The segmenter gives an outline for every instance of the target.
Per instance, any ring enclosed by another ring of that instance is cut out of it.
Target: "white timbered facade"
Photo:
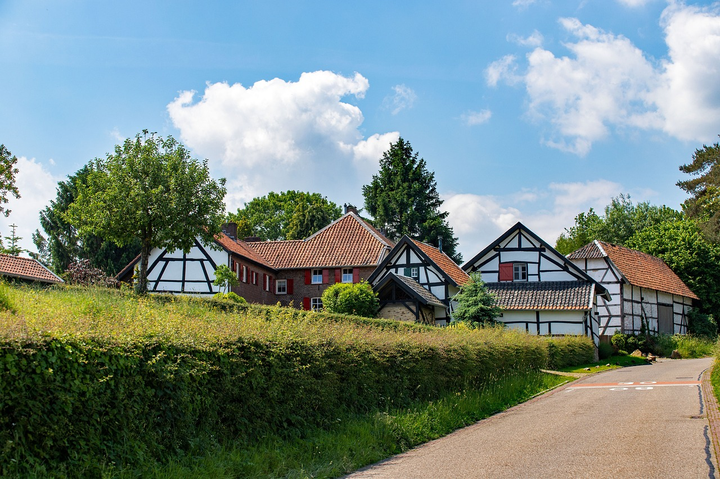
[[[652,333],[673,334],[687,334],[687,317],[697,297],[661,259],[644,253],[620,246],[596,240],[568,255],[570,260],[607,288],[611,294],[611,299],[601,299],[598,303],[601,336],[609,337],[616,331],[637,335],[644,328]]]
[[[503,315],[498,319],[510,327],[522,329],[532,334],[551,335],[582,334],[591,337],[597,345],[599,338],[599,322],[596,304],[598,295],[609,297],[607,290],[521,223],[517,223],[463,266],[463,270],[468,273],[479,272],[489,291],[496,295]]]
[[[446,325],[451,319],[454,303],[452,299],[459,291],[460,287],[469,280],[468,275],[445,254],[435,247],[404,236],[390,252],[384,261],[380,263],[368,280],[378,294],[381,305],[379,316],[397,319],[412,320],[429,324]]]

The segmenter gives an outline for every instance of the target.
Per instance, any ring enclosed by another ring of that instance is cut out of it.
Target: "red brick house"
[[[40,263],[34,259],[5,254],[0,254],[0,275],[11,279],[16,280],[49,284],[63,283],[63,280]]]
[[[320,297],[327,287],[338,282],[356,283],[367,279],[386,256],[394,244],[376,229],[361,218],[354,211],[350,211],[334,222],[304,240],[266,241],[240,240],[236,238],[236,225],[227,224],[212,246],[202,245],[198,241],[188,254],[181,251],[170,252],[157,248],[150,255],[148,271],[149,291],[160,293],[212,295],[220,290],[212,284],[215,269],[223,263],[236,272],[241,285],[233,287],[233,292],[254,303],[291,305],[305,309],[317,309],[321,307]],[[122,281],[130,281],[138,257],[117,276]]]

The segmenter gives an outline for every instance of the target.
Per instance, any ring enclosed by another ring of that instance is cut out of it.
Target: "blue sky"
[[[56,183],[143,129],[180,138],[198,159],[208,158],[214,176],[228,178],[227,207],[233,211],[255,196],[291,189],[319,192],[335,202],[362,205],[361,186],[369,182],[382,153],[399,135],[408,140],[433,171],[466,260],[518,220],[552,243],[578,212],[602,207],[620,193],[677,209],[686,196],[674,185],[681,177],[678,166],[689,161],[695,149],[717,141],[720,117],[720,6],[707,2],[669,2],[658,0],[510,0],[502,2],[283,2],[153,2],[7,1],[0,2],[0,141],[19,158],[21,199],[11,203],[12,215],[0,221],[0,234],[6,236],[13,221],[26,247],[32,249],[31,234],[39,226],[38,211],[54,198]]]

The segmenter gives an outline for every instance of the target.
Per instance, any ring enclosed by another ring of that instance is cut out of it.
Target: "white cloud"
[[[443,194],[444,209],[449,212],[448,221],[458,238],[461,251],[465,260],[471,258],[518,221],[522,222],[552,246],[564,229],[573,225],[575,216],[591,208],[601,212],[611,199],[623,192],[622,185],[601,179],[592,181],[569,183],[552,183],[544,189],[532,190],[523,190],[504,196],[484,196],[472,194]],[[633,200],[642,201],[653,192],[643,191],[633,193]]]
[[[653,0],[617,0],[618,2],[619,3],[625,6],[633,8],[643,6],[651,2]]]
[[[521,46],[530,47],[538,47],[543,44],[544,38],[542,34],[538,31],[534,30],[532,34],[527,37],[521,37],[516,34],[508,34],[506,38],[509,42],[515,43]]]
[[[537,2],[537,0],[513,0],[512,5],[522,10],[527,8],[531,5]]]
[[[573,18],[560,19],[559,24],[576,40],[563,44],[571,53],[567,56],[557,56],[551,51],[538,47],[527,55],[527,68],[521,73],[514,55],[507,55],[489,65],[486,71],[487,84],[494,87],[501,80],[511,85],[521,83],[525,86],[528,97],[528,118],[551,125],[550,133],[542,140],[548,146],[582,156],[588,153],[594,143],[607,137],[613,129],[659,130],[682,140],[711,141],[715,137],[720,119],[720,56],[720,16],[716,7],[701,8],[672,2],[663,12],[661,21],[665,34],[669,57],[659,65],[624,36],[606,32]]]
[[[403,84],[392,86],[394,94],[385,98],[383,102],[385,108],[391,109],[391,113],[394,115],[405,109],[411,109],[417,98],[416,92],[410,88]]]
[[[17,165],[18,171],[16,178],[16,184],[20,192],[21,198],[17,199],[10,196],[6,207],[12,211],[8,218],[0,214],[0,234],[6,247],[8,243],[3,239],[11,234],[10,224],[17,224],[16,235],[22,238],[20,246],[26,250],[37,251],[32,241],[32,235],[38,228],[44,236],[39,219],[39,212],[49,205],[50,200],[55,199],[57,183],[62,179],[52,176],[42,164],[33,159],[29,159],[19,156]]]
[[[247,88],[240,84],[208,83],[202,97],[194,103],[195,91],[183,91],[167,107],[171,120],[180,131],[183,142],[201,156],[209,158],[212,166],[228,177],[228,194],[226,202],[230,210],[240,207],[242,203],[270,191],[297,189],[318,192],[337,202],[349,201],[358,203],[361,196],[359,176],[368,176],[368,170],[388,147],[390,142],[400,136],[397,132],[371,135],[366,139],[359,129],[364,119],[359,107],[341,101],[343,97],[350,96],[361,99],[369,87],[369,81],[358,73],[347,77],[325,70],[302,74],[297,82],[275,79],[257,82]]]
[[[476,112],[471,111],[464,114],[462,116],[463,121],[468,125],[471,126],[485,123],[489,121],[492,115],[491,111],[487,109],[483,109],[483,110]]]
[[[124,143],[124,142],[126,138],[120,133],[118,128],[116,127],[110,131],[110,136],[120,144],[120,143]]]

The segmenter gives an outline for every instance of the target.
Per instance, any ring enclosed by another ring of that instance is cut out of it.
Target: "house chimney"
[[[351,212],[357,215],[358,215],[358,211],[356,207],[351,204],[347,203],[345,204],[344,205],[344,214]]]
[[[438,248],[441,253],[443,249],[443,247],[442,236],[438,236]]]
[[[229,222],[222,225],[222,232],[227,236],[234,240],[237,238],[237,224],[233,222]]]

